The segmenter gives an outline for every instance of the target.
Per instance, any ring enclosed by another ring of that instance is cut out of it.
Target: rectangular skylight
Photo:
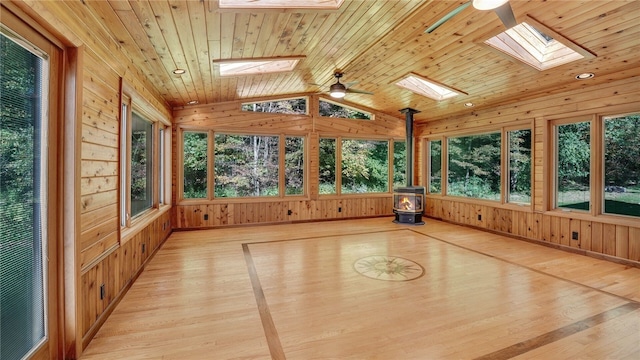
[[[540,29],[545,27],[540,23],[532,24],[523,22],[485,41],[486,44],[519,60],[541,71],[558,66],[587,57],[593,57],[590,53],[576,44],[556,33],[551,35],[552,30],[548,29]],[[529,20],[534,21],[531,17]]]
[[[464,93],[453,89],[446,86],[424,78],[414,74],[409,74],[395,84],[396,85],[409,90],[420,95],[422,95],[438,101],[444,100]]]
[[[231,60],[214,60],[214,64],[219,67],[219,73],[221,77],[228,76],[248,75],[253,74],[271,73],[292,71],[301,59],[305,57],[299,55],[298,57],[278,58],[243,59]]]
[[[334,10],[340,8],[344,0],[219,0],[219,8],[240,9],[255,9],[259,8],[276,9],[291,8],[314,9],[332,9]]]

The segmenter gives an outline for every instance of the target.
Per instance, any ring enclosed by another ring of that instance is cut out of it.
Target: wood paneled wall
[[[110,309],[122,297],[148,257],[171,232],[170,212],[168,207],[161,211],[156,209],[154,215],[136,225],[137,232],[127,234],[133,239],[122,243],[119,214],[120,95],[122,82],[128,84],[150,106],[167,119],[171,118],[169,107],[158,91],[140,71],[132,60],[140,57],[127,51],[123,45],[132,40],[125,34],[114,34],[110,28],[104,25],[104,14],[100,13],[101,6],[89,6],[81,1],[16,1],[12,5],[20,10],[26,21],[55,38],[68,49],[67,54],[74,57],[70,62],[78,62],[78,73],[65,73],[67,83],[78,82],[80,89],[77,119],[68,118],[64,121],[75,123],[78,130],[77,147],[80,154],[73,160],[79,163],[74,174],[65,174],[78,182],[79,194],[74,198],[76,213],[65,213],[65,217],[74,217],[79,226],[74,239],[68,240],[72,245],[64,250],[67,261],[64,275],[65,281],[65,306],[66,310],[64,330],[65,344],[56,345],[64,348],[64,357],[77,358],[104,320]],[[73,198],[73,193],[64,196]],[[146,250],[142,254],[143,243]]]
[[[143,269],[145,264],[169,235],[172,230],[169,211],[165,211],[162,215],[158,217],[146,226],[131,239],[107,254],[98,262],[82,273],[82,296],[83,300],[82,321],[83,347],[85,347],[93,337],[101,325]]]
[[[544,151],[549,147],[545,136],[551,131],[548,120],[596,114],[615,114],[640,110],[639,100],[640,96],[639,78],[633,77],[625,80],[613,81],[603,86],[591,87],[586,86],[582,89],[552,96],[545,96],[523,101],[513,105],[492,109],[480,109],[463,116],[416,124],[416,134],[420,141],[416,141],[418,158],[416,165],[420,184],[426,184],[425,139],[463,132],[483,131],[509,125],[514,122],[526,120],[532,121],[534,138],[532,149],[533,178],[532,207],[516,207],[507,205],[452,197],[429,195],[427,199],[426,214],[436,218],[506,233],[526,238],[634,261],[640,261],[640,219],[628,218],[617,218],[551,211],[548,207],[550,186],[545,168],[551,166],[548,162],[550,158]],[[572,232],[578,232],[578,239],[572,239]]]
[[[307,171],[308,193],[304,198],[247,199],[217,200],[209,202],[205,201],[184,201],[174,198],[175,208],[175,228],[195,228],[231,225],[285,222],[392,215],[392,199],[390,194],[368,194],[337,197],[318,196],[318,141],[321,136],[337,136],[363,138],[388,138],[405,139],[405,127],[402,114],[398,113],[398,118],[383,114],[371,109],[362,109],[374,113],[374,120],[339,119],[317,116],[317,102],[320,95],[311,95],[309,99],[309,115],[287,115],[240,111],[241,102],[232,102],[195,106],[176,109],[174,113],[175,129],[202,129],[227,132],[307,135],[308,143]],[[177,177],[180,157],[177,141],[179,130],[174,132],[174,158],[172,162],[175,166],[173,173]],[[174,178],[174,196],[178,193],[176,186],[179,182]]]

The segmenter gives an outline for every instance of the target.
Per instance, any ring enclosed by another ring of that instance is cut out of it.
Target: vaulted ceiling
[[[345,100],[400,117],[399,108],[412,107],[422,112],[415,117],[419,121],[435,120],[478,109],[516,102],[523,99],[640,75],[640,1],[580,1],[510,0],[511,6],[518,22],[531,17],[596,56],[543,71],[536,70],[483,45],[482,41],[504,30],[504,26],[493,11],[478,11],[470,5],[429,35],[424,32],[426,28],[467,1],[369,0],[345,0],[338,10],[283,9],[220,9],[218,0],[110,0],[84,2],[112,35],[127,51],[172,107],[180,107],[195,99],[201,104],[280,95],[323,92],[335,81],[333,74],[337,69],[344,72],[343,83],[358,82],[353,87],[375,94],[347,94]],[[213,60],[275,57],[304,56],[293,72],[225,77],[219,75]],[[461,91],[466,94],[438,102],[394,85],[400,78],[411,72]],[[584,72],[596,73],[593,79],[578,81],[574,76]],[[177,68],[186,69],[186,74],[176,75],[171,72]],[[475,104],[473,109],[463,107],[468,102]]]

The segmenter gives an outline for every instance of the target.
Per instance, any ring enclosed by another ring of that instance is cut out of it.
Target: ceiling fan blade
[[[515,17],[509,1],[508,1],[494,10],[503,23],[507,29],[509,29],[517,25]]]
[[[374,95],[374,93],[362,90],[354,89],[347,88],[346,91],[348,93],[354,93],[363,94]]]
[[[425,30],[425,33],[431,33],[447,21],[468,7],[471,3],[471,1],[469,1],[459,6],[455,9],[444,16],[435,23]]]

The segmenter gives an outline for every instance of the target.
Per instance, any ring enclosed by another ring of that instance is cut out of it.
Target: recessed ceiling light
[[[584,80],[593,78],[596,75],[593,73],[582,73],[574,77],[578,80]]]
[[[186,103],[189,105],[192,105],[197,104],[200,102],[197,100],[192,100]]]
[[[176,69],[172,71],[173,73],[179,75],[187,73],[185,69],[178,69],[180,68]]]
[[[473,104],[474,103],[468,102],[463,105],[466,107],[472,107],[475,105]]]

